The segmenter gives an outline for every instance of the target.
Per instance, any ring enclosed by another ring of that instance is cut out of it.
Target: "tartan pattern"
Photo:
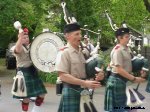
[[[80,112],[80,92],[84,89],[78,88],[80,89],[65,88],[63,88],[62,93],[62,95],[58,111],[56,112]]]
[[[150,93],[150,73],[148,77],[148,82],[146,88],[146,92]]]
[[[110,76],[107,82],[106,88],[105,91],[104,109],[105,111],[114,112],[124,112],[126,111],[122,108],[126,107],[126,99],[127,101],[126,94],[126,83],[120,79],[113,76]],[[117,107],[120,109],[115,109]]]
[[[40,95],[45,94],[47,93],[46,89],[41,79],[39,78],[38,73],[34,66],[32,66],[28,68],[23,69],[25,68],[18,68],[17,72],[18,71],[20,71],[18,70],[22,71],[24,76],[27,90],[27,96],[25,97],[19,97],[14,95],[13,97],[16,98],[21,99],[19,98],[24,98],[35,97]]]

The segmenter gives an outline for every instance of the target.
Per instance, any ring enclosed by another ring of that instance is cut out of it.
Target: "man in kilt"
[[[128,42],[130,38],[129,29],[127,28],[119,28],[115,33],[115,35],[118,41],[118,43],[113,49],[110,56],[111,56],[111,62],[110,66],[112,67],[111,74],[108,79],[105,92],[104,109],[105,111],[110,112],[127,112],[128,110],[123,109],[127,106],[126,103],[127,98],[126,97],[126,83],[128,80],[134,82],[139,83],[144,81],[144,79],[140,77],[134,77],[136,76],[129,74],[132,72],[131,55],[129,50],[127,46]]]
[[[63,87],[61,101],[59,107],[58,112],[80,112],[80,93],[83,89],[83,87],[90,88],[96,88],[100,86],[100,82],[96,81],[84,80],[86,79],[85,62],[86,61],[83,55],[81,48],[79,47],[81,40],[82,36],[81,35],[80,25],[77,23],[72,23],[65,26],[64,31],[65,37],[68,43],[66,44],[68,45],[61,49],[61,54],[59,62],[56,63],[56,71],[58,71],[58,74],[60,78],[63,82]],[[104,76],[104,74],[102,73],[98,73],[95,79],[98,80],[102,80]]]
[[[44,97],[47,92],[45,87],[41,79],[39,78],[38,73],[36,69],[33,65],[29,55],[30,45],[29,38],[28,34],[29,32],[27,28],[25,28],[22,32],[18,34],[18,39],[15,46],[14,51],[16,57],[17,65],[17,73],[21,71],[23,74],[25,80],[26,90],[27,95],[25,96],[19,96],[13,95],[13,97],[19,99],[23,99],[22,104],[22,112],[27,112],[28,110],[29,103],[30,99],[30,97],[36,97],[35,104],[32,110],[32,112],[41,112],[40,109],[41,104],[43,103]],[[17,87],[17,83],[15,86]]]

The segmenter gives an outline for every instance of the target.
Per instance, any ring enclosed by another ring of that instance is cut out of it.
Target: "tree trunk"
[[[143,0],[145,6],[147,11],[150,13],[150,4],[148,0]]]

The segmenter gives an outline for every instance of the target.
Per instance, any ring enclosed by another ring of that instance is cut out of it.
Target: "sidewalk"
[[[20,101],[16,99],[13,99],[11,93],[10,94],[12,84],[13,82],[12,75],[8,76],[0,76],[0,80],[2,80],[2,95],[0,101],[0,112],[21,112],[21,110]],[[46,86],[48,93],[46,96],[46,98],[42,107],[42,111],[40,112],[57,112],[58,104],[59,106],[60,96],[55,95],[55,86],[53,85],[46,84]],[[104,112],[103,108],[104,106],[103,101],[104,103],[104,93],[105,89],[103,86],[95,91],[94,99],[94,103],[97,108],[98,112]],[[145,110],[138,110],[138,112],[150,112],[150,103],[149,105],[150,99],[150,94],[146,93],[145,90],[146,83],[142,83],[144,84],[141,84],[139,90],[144,94],[146,98],[145,102],[146,103],[142,106],[146,108]],[[32,107],[34,103],[32,102],[30,103],[29,112],[31,112]]]

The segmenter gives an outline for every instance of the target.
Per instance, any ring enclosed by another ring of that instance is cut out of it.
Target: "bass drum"
[[[64,46],[64,42],[56,35],[50,32],[45,32],[40,34],[33,40],[33,41],[31,45],[30,54],[31,59],[33,63],[35,66],[36,67],[40,70],[44,72],[53,72],[55,67],[56,59],[58,53],[60,48],[62,48]]]

